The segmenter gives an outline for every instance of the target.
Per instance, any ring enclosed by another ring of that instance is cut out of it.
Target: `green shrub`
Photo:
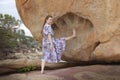
[[[36,67],[32,65],[25,67],[17,70],[17,72],[27,72],[32,71],[36,69]]]

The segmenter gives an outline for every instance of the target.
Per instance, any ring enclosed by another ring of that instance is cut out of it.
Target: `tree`
[[[4,27],[3,26],[7,28],[11,28],[16,25],[18,25],[22,22],[18,19],[14,19],[16,18],[10,15],[6,14],[4,14],[4,15],[0,13],[0,23],[1,23],[0,27]]]
[[[37,43],[34,39],[34,38],[29,36],[25,36],[25,34],[24,30],[19,30],[17,35],[19,35],[17,37],[18,39],[21,44],[27,45],[27,47],[31,48],[36,46],[37,44]]]
[[[6,14],[2,15],[4,14],[0,14],[0,52],[3,53],[7,53],[12,52],[15,47],[16,47],[17,41],[17,35],[13,32],[11,28],[16,25],[19,25],[19,21],[21,20],[16,20],[15,17],[14,17],[10,15]]]
[[[17,39],[16,41],[17,36],[13,33],[11,29],[9,28],[6,29],[5,27],[0,27],[0,52],[4,52],[5,53],[6,52],[7,54],[10,49],[12,51],[15,47],[17,43]]]
[[[37,42],[32,38],[34,37],[25,36],[25,34],[24,30],[18,30],[17,32],[15,27],[14,31],[12,30],[14,26],[19,26],[21,24],[21,20],[15,19],[16,18],[12,16],[7,14],[3,15],[4,14],[0,14],[0,53],[4,53],[2,54],[9,53],[13,53],[19,51],[21,51],[25,49],[27,50],[29,48],[29,49],[37,46]],[[26,48],[27,46],[27,49]]]

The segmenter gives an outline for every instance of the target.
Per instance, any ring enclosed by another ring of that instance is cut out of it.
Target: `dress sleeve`
[[[51,26],[45,26],[45,28],[44,32],[47,36],[49,34],[53,35],[53,32]]]

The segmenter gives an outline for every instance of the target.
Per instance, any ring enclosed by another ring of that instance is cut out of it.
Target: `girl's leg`
[[[45,63],[47,62],[43,61],[41,63],[41,72],[43,75],[44,71]]]

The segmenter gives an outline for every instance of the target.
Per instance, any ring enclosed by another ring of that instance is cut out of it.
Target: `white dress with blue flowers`
[[[42,60],[45,61],[52,63],[56,63],[60,61],[61,61],[61,57],[65,49],[66,43],[65,38],[64,37],[58,38],[55,39],[54,37],[54,33],[52,28],[51,25],[47,24],[45,24],[43,29],[43,33],[42,48],[42,54],[43,52],[42,56]],[[48,38],[48,34],[51,34],[52,38],[53,48],[52,52],[50,49],[50,42]]]

